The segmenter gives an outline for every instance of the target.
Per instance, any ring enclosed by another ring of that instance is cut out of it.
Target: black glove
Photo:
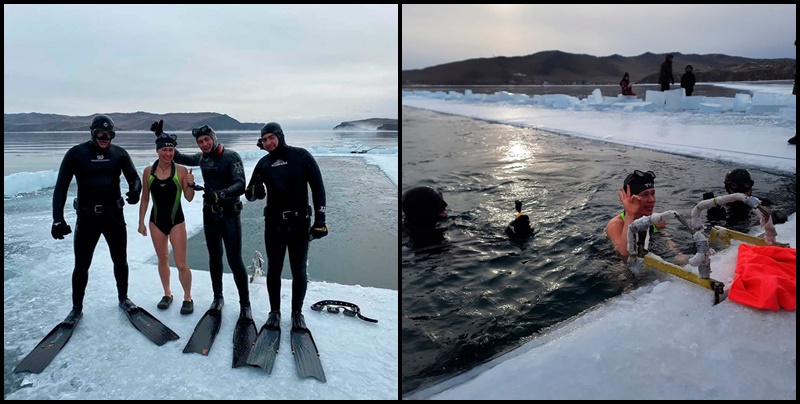
[[[209,205],[217,204],[220,200],[225,198],[224,192],[218,191],[214,191],[206,190],[203,195],[204,202]]]
[[[260,185],[254,186],[254,197],[260,200],[265,198],[266,196],[266,189],[263,185],[259,184]]]
[[[266,197],[266,191],[265,187],[261,184],[255,184],[245,190],[245,196],[248,201],[253,201],[257,199],[261,200]]]
[[[127,203],[132,205],[138,203],[140,199],[140,192],[130,191],[126,193],[127,198],[126,199]]]
[[[161,135],[163,132],[163,120],[159,120],[158,122],[153,122],[155,123],[151,124],[150,130],[154,132],[157,137]]]
[[[262,140],[260,137],[257,141],[257,147],[262,150],[265,150],[263,144],[262,145]]]
[[[318,239],[324,237],[328,235],[328,230],[327,225],[323,222],[315,222],[311,228],[309,232],[309,240]]]
[[[54,239],[64,239],[64,236],[71,233],[71,227],[63,221],[54,221],[51,230],[51,234]]]

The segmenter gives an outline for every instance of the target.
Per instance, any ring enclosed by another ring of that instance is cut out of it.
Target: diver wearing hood
[[[242,204],[239,198],[245,190],[245,179],[242,160],[237,152],[225,148],[218,141],[215,131],[208,124],[191,130],[201,153],[190,155],[184,154],[175,149],[174,162],[189,166],[199,166],[204,180],[203,209],[204,234],[209,255],[209,268],[214,296],[213,307],[221,307],[223,301],[222,286],[223,269],[222,258],[222,245],[224,241],[226,255],[239,295],[240,315],[249,316],[250,307],[248,277],[241,256],[242,238],[240,213]]]
[[[712,207],[706,211],[707,217],[710,224],[714,225],[719,224],[730,229],[743,232],[748,232],[750,228],[756,225],[756,216],[751,214],[755,211],[743,201],[734,201],[725,205]],[[772,201],[762,196],[753,195],[752,190],[755,183],[747,170],[742,168],[735,168],[727,173],[724,178],[724,186],[727,194],[741,193],[747,196],[753,196],[759,199],[761,203],[769,212],[774,224],[780,224],[785,223],[788,219],[787,214],[783,211],[774,206]],[[703,200],[714,198],[714,192],[708,192],[703,194]]]
[[[88,281],[88,271],[92,261],[94,251],[101,235],[105,236],[113,263],[119,302],[126,301],[128,288],[127,236],[122,208],[124,204],[120,188],[120,174],[128,181],[127,203],[138,204],[142,185],[128,151],[110,142],[115,138],[115,126],[111,118],[105,115],[97,115],[92,120],[90,128],[91,140],[72,147],[64,154],[53,193],[53,222],[51,234],[54,239],[62,239],[72,231],[64,218],[64,209],[71,180],[76,177],[78,197],[73,204],[77,211],[77,217],[74,241],[75,263],[72,278],[73,317],[81,314],[85,291]]]
[[[416,250],[433,246],[440,245],[445,239],[445,228],[438,225],[447,218],[446,209],[448,205],[440,191],[429,186],[417,186],[404,191],[401,198],[403,231],[409,238],[410,242],[409,246]]]
[[[287,146],[282,129],[278,123],[269,122],[261,130],[257,146],[268,152],[256,165],[245,193],[247,200],[267,199],[264,211],[265,227],[264,237],[268,262],[267,285],[271,313],[280,313],[280,300],[281,274],[287,249],[292,273],[292,297],[291,312],[293,317],[300,317],[307,286],[306,262],[310,240],[325,237],[328,233],[326,222],[326,199],[322,176],[315,159],[305,148]],[[314,222],[311,226],[311,216],[312,210],[309,204],[308,189],[310,185],[312,194]]]
[[[446,208],[448,205],[444,200],[441,191],[428,186],[419,186],[408,189],[402,194],[402,209],[406,226],[413,230],[419,230],[424,231],[429,230],[435,227],[437,223],[443,220],[447,217]]]

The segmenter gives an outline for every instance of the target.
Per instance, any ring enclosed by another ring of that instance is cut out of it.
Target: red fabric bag
[[[796,248],[791,248],[768,246],[756,246],[745,244],[741,244],[738,249],[738,254],[734,280],[730,287],[728,298],[742,304],[761,309],[778,310],[782,308],[789,310],[796,310]]]

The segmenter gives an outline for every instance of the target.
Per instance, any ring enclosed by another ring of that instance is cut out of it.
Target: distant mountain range
[[[618,55],[600,57],[583,54],[573,54],[560,51],[545,51],[530,55],[517,57],[501,57],[472,59],[439,65],[422,69],[402,71],[402,85],[471,85],[610,84],[618,84],[625,72],[629,72],[632,82],[640,84],[657,83],[661,63],[665,60],[666,54],[645,53],[639,56],[625,57]],[[691,63],[697,82],[777,80],[792,80],[796,67],[796,59],[755,59],[717,54],[696,55],[673,52],[673,71],[675,82],[679,83],[686,65]]]
[[[187,131],[203,125],[208,125],[217,130],[259,130],[265,123],[243,123],[225,114],[213,113],[178,113],[156,114],[144,112],[136,112],[132,113],[110,113],[106,114],[114,121],[116,131],[149,130],[152,122],[164,119],[164,128],[166,132],[175,131]],[[88,131],[92,119],[96,114],[88,116],[71,116],[52,114],[28,113],[18,113],[16,114],[4,114],[4,132],[57,131]]]
[[[380,118],[373,118],[354,121],[349,121],[343,122],[333,128],[333,130],[375,130],[398,131],[399,129],[397,119]]]
[[[156,114],[144,112],[132,113],[108,113],[115,125],[116,131],[148,131],[153,122],[163,119],[165,132],[178,131],[189,131],[194,128],[204,125],[209,125],[217,131],[230,130],[260,130],[266,123],[243,123],[225,114],[208,112],[204,113],[178,113]],[[4,114],[4,132],[64,131],[88,131],[92,118],[96,115],[84,116],[71,116],[52,114],[30,113],[17,113],[15,114]],[[374,118],[357,121],[343,122],[332,129],[385,130],[398,130],[397,119]]]

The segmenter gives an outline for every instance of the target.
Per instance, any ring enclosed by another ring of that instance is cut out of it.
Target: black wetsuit
[[[672,60],[670,59],[662,62],[660,70],[659,77],[660,91],[669,91],[670,83],[674,84],[674,78],[672,70]]]
[[[232,272],[242,306],[250,307],[247,273],[241,257],[242,237],[240,213],[242,206],[239,196],[243,194],[245,186],[245,177],[241,157],[235,151],[224,149],[221,154],[217,153],[218,148],[216,143],[210,154],[199,153],[192,155],[181,154],[176,148],[174,159],[176,163],[191,166],[200,166],[204,181],[205,192],[220,192],[225,196],[211,206],[204,201],[203,214],[204,233],[209,254],[209,267],[214,298],[222,298],[222,277],[223,273],[222,256],[222,246],[224,241],[227,260]]]
[[[307,287],[306,265],[308,248],[311,211],[308,201],[308,187],[312,189],[315,223],[325,223],[325,192],[320,170],[313,156],[305,149],[286,145],[282,138],[278,147],[267,155],[261,158],[255,167],[245,195],[251,201],[257,199],[253,194],[263,193],[263,186],[266,185],[265,229],[264,234],[268,262],[267,285],[271,311],[280,311],[281,274],[287,248],[292,274],[292,313],[301,311]]]
[[[150,221],[165,235],[169,235],[172,228],[176,225],[184,222],[185,218],[182,210],[181,201],[181,197],[182,191],[176,165],[173,161],[171,165],[171,173],[169,177],[165,179],[159,179],[156,175],[158,160],[152,165],[151,174],[148,180],[149,188],[151,193],[153,204],[151,211]]]
[[[88,280],[88,271],[92,261],[94,251],[101,233],[105,238],[110,250],[118,292],[118,299],[122,301],[127,298],[128,278],[126,225],[124,220],[120,187],[120,175],[124,174],[129,186],[129,190],[138,195],[141,191],[141,182],[128,152],[121,147],[111,144],[105,149],[100,147],[91,140],[73,147],[66,152],[60,167],[53,195],[53,218],[55,222],[65,222],[63,213],[69,186],[74,175],[77,181],[78,192],[77,217],[74,239],[75,264],[72,277],[73,307],[81,308]]]
[[[745,233],[749,232],[751,228],[759,225],[759,217],[754,213],[754,209],[742,201],[734,201],[725,205],[719,206],[715,206],[707,210],[707,217],[709,225],[719,225],[729,229]],[[761,201],[761,205],[771,210],[775,209],[772,201],[764,197],[758,196],[754,196]]]

